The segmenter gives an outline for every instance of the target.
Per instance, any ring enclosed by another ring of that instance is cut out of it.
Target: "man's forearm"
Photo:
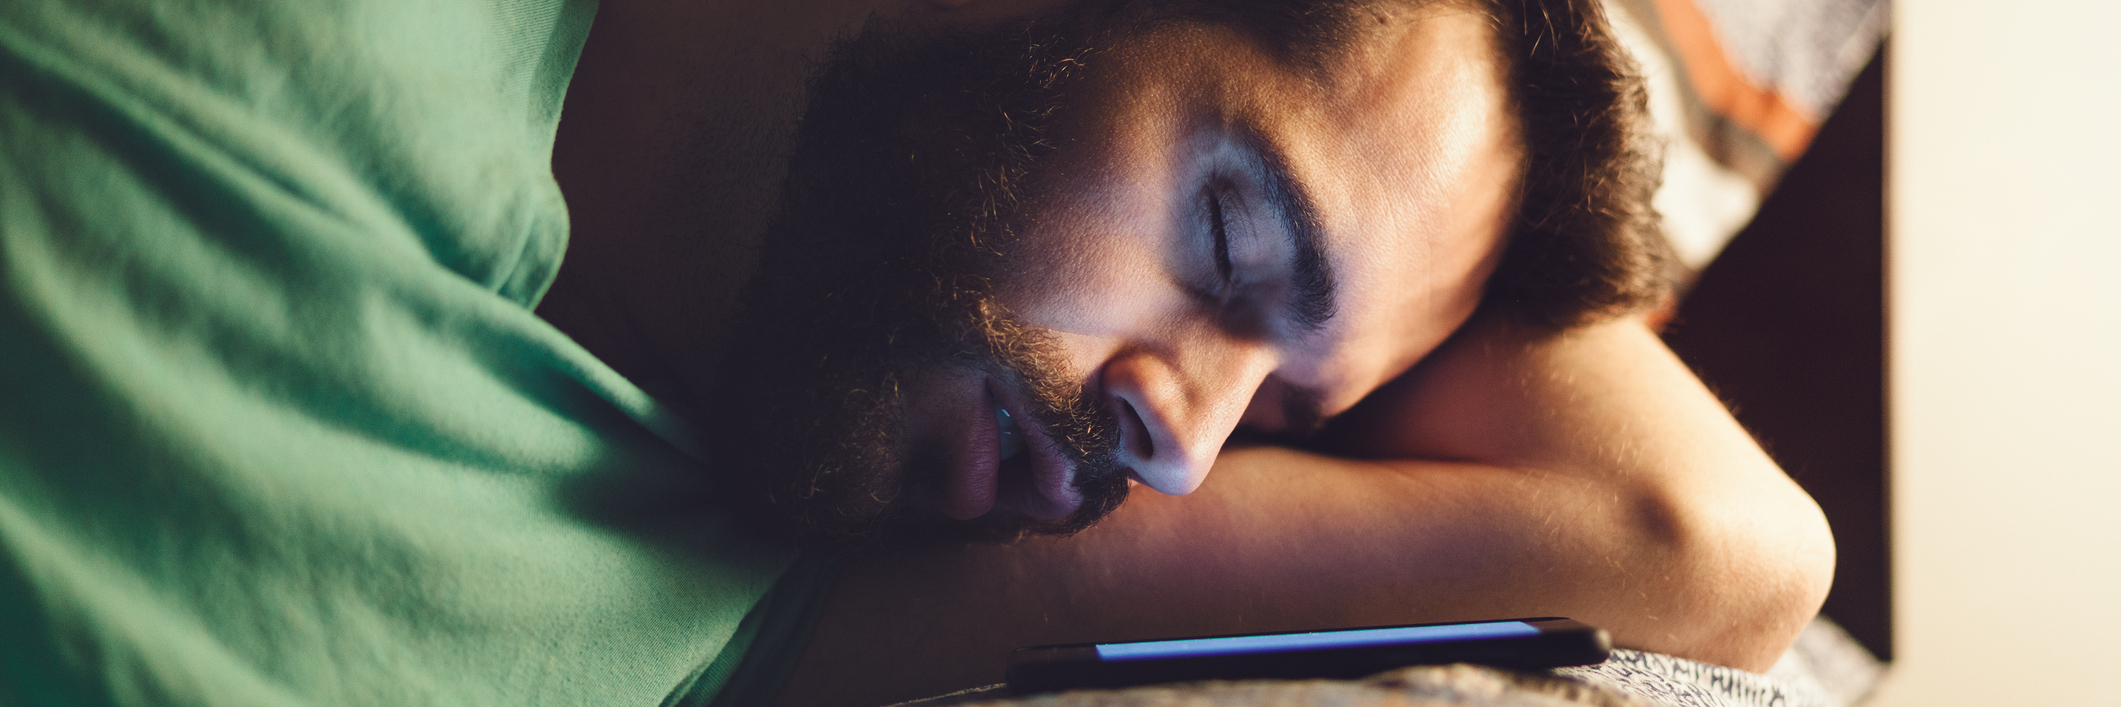
[[[1622,644],[1758,670],[1768,666],[1816,609],[1831,571],[1831,544],[1817,510],[1647,331],[1623,322],[1563,339],[1512,338],[1504,330],[1473,331],[1345,421],[1330,439],[1346,456],[1267,447],[1228,449],[1200,490],[1182,498],[1142,490],[1103,524],[1072,538],[1031,540],[1014,545],[903,549],[858,561],[830,607],[803,669],[853,671],[901,688],[876,697],[915,696],[997,679],[1008,648],[1032,643],[1560,614],[1607,627]]]
[[[1576,528],[1609,547],[1618,579],[1628,585],[1605,606],[1579,608],[1578,618],[1597,619],[1628,645],[1754,669],[1766,669],[1816,610],[1832,578],[1832,539],[1817,506],[1775,465],[1695,377],[1638,321],[1620,320],[1557,335],[1526,331],[1493,319],[1478,319],[1415,371],[1377,394],[1340,424],[1328,442],[1335,452],[1373,459],[1444,458],[1543,473],[1545,486],[1608,493],[1609,512]],[[1585,599],[1600,590],[1586,586]]]

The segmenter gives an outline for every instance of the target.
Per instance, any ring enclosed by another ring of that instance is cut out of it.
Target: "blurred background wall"
[[[1870,705],[2121,705],[2121,692],[2111,686],[2121,638],[2121,213],[2121,3],[2099,0],[2039,0],[2005,3],[1966,0],[1902,0],[1895,3],[1888,87],[1888,339],[1896,663]]]

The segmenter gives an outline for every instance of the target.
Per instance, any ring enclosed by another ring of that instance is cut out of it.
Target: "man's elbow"
[[[1763,557],[1752,570],[1763,588],[1750,621],[1760,628],[1760,641],[1743,667],[1757,671],[1767,671],[1786,651],[1800,633],[1816,617],[1832,585],[1836,560],[1835,544],[1828,523],[1814,500],[1801,491],[1795,491],[1787,515],[1776,525],[1759,531],[1755,540]]]
[[[1720,504],[1713,503],[1675,513],[1686,520],[1674,522],[1669,540],[1692,569],[1680,588],[1695,620],[1679,647],[1682,656],[1763,673],[1778,660],[1817,613],[1831,585],[1835,566],[1835,547],[1828,524],[1814,501],[1783,476],[1780,488],[1763,489]]]

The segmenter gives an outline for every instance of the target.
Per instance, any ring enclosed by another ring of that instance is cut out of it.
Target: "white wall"
[[[1898,662],[1872,705],[2121,705],[2121,412],[2121,69],[2121,4],[2106,0],[1898,0],[1889,78],[1889,169],[1892,441]]]

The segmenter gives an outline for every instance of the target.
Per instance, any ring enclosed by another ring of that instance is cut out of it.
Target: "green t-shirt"
[[[7,0],[0,15],[0,704],[255,705],[701,704],[717,695],[756,697],[790,650],[820,574],[783,539],[757,537],[713,504],[669,501],[714,497],[698,452],[666,409],[531,313],[564,252],[568,217],[548,164],[562,96],[594,13],[593,0]]]

